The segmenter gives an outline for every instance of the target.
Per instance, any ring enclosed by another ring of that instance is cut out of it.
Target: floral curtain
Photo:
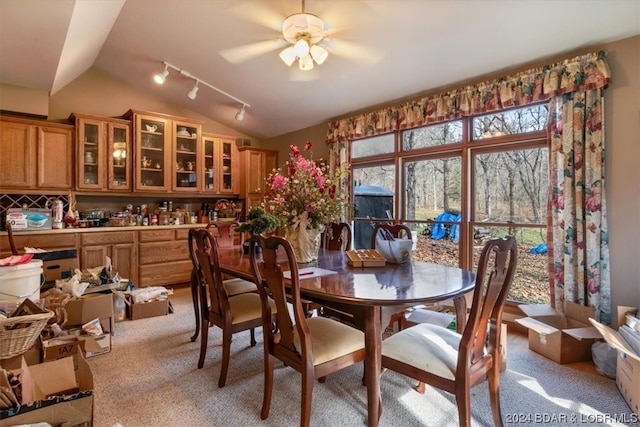
[[[344,167],[348,142],[354,139],[397,131],[479,114],[546,101],[551,104],[550,145],[552,183],[555,201],[549,222],[554,244],[550,254],[554,280],[554,307],[562,312],[562,303],[566,300],[593,306],[599,319],[607,324],[610,320],[610,290],[606,209],[604,194],[604,133],[602,108],[603,92],[610,80],[610,73],[606,59],[606,51],[586,54],[500,78],[475,84],[330,122],[325,140],[330,146],[330,160],[333,167]]]
[[[611,321],[610,292],[610,281],[607,216],[605,192],[604,151],[603,88],[574,92],[553,98],[550,104],[550,131],[551,147],[550,151],[551,189],[551,228],[553,232],[553,245],[551,253],[553,273],[554,299],[556,308],[562,307],[565,300],[595,307],[597,318],[608,325]]]

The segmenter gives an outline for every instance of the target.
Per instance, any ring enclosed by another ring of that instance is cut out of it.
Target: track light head
[[[244,119],[245,113],[245,109],[246,105],[244,104],[243,104],[240,110],[236,115],[235,118],[238,122],[242,122]]]
[[[163,84],[168,76],[169,75],[168,66],[166,63],[165,66],[164,71],[155,75],[154,76],[154,81],[158,84]]]
[[[199,81],[197,79],[196,82],[193,88],[187,93],[187,97],[192,100],[195,100],[197,96],[197,93],[199,89],[198,85]]]

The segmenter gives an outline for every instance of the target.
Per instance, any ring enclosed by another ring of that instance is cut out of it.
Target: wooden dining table
[[[377,427],[381,411],[380,378],[382,370],[381,363],[381,347],[382,339],[381,308],[386,307],[407,307],[452,299],[456,309],[457,330],[461,331],[466,321],[466,301],[465,294],[473,290],[475,283],[475,273],[459,268],[414,260],[401,264],[388,263],[380,267],[353,267],[348,264],[345,252],[320,249],[318,261],[307,264],[300,264],[299,268],[314,267],[335,272],[327,275],[309,275],[300,277],[301,296],[327,307],[353,315],[353,324],[365,333],[366,360],[364,381],[367,387],[368,410],[367,425]],[[249,257],[239,246],[224,248],[219,248],[219,258],[222,271],[226,275],[253,281]],[[192,283],[196,316],[196,328],[198,328],[198,311],[197,284]]]

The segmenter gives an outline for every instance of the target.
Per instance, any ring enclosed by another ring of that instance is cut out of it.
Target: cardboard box
[[[72,356],[78,353],[82,353],[86,359],[99,355],[111,352],[111,336],[109,326],[109,318],[100,320],[104,333],[97,335],[89,335],[83,332],[81,328],[75,328],[68,330],[69,335],[49,339],[42,342],[42,362],[60,359],[66,357]]]
[[[55,280],[63,279],[67,279],[73,276],[75,269],[79,269],[79,263],[76,249],[68,249],[64,250],[60,250],[34,253],[34,259],[39,259],[43,261],[43,273],[45,277],[45,284],[55,283]]]
[[[75,326],[80,326],[94,319],[99,318],[102,324],[104,319],[108,319],[108,326],[107,330],[113,333],[114,329],[113,318],[114,318],[113,303],[113,298],[110,292],[105,294],[88,294],[74,300],[71,300],[64,306],[67,313],[67,321],[63,327],[67,328]]]
[[[597,330],[589,324],[589,318],[594,317],[596,311],[592,308],[569,302],[565,302],[564,309],[564,314],[560,314],[549,306],[544,304],[536,304],[520,305],[519,308],[529,317],[516,319],[516,322],[528,328],[529,348],[534,351],[560,364],[591,360],[591,347],[594,340],[603,338]]]
[[[169,311],[169,298],[164,300],[159,300],[142,303],[131,303],[127,305],[128,315],[131,320],[136,320],[151,317],[167,315]]]
[[[22,394],[22,405],[11,408],[0,410],[0,427],[46,422],[54,426],[91,426],[93,422],[93,376],[89,366],[80,353],[74,356],[30,366],[23,364],[21,369],[23,385]]]
[[[20,369],[23,357],[28,365],[33,365],[38,364],[42,362],[41,353],[41,345],[38,339],[31,348],[29,348],[25,353],[9,358],[0,360],[0,367],[6,370],[15,370]]]
[[[618,350],[618,354],[616,368],[616,385],[630,407],[634,411],[636,415],[640,416],[640,387],[637,385],[640,384],[640,355],[636,354],[618,332],[611,328],[592,319],[590,319],[591,324],[598,330],[607,342],[611,346]]]

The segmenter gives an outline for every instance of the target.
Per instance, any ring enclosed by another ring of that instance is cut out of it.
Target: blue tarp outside
[[[432,240],[438,240],[444,238],[446,233],[445,224],[439,223],[433,225],[431,236]],[[444,212],[435,218],[436,221],[459,222],[461,221],[461,214],[456,215],[446,212]],[[454,243],[458,243],[459,239],[459,226],[454,224],[450,227],[449,236],[453,241]]]
[[[530,253],[533,254],[546,254],[548,250],[547,245],[543,243],[540,244],[530,249]]]

